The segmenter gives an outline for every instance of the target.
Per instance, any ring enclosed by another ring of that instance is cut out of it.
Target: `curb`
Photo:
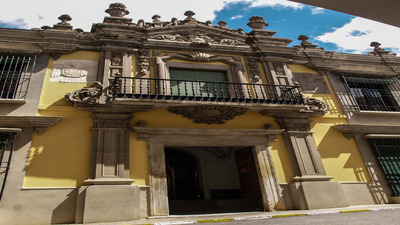
[[[206,223],[223,222],[232,221],[255,220],[266,219],[283,218],[288,217],[307,216],[322,215],[342,213],[368,212],[372,212],[386,210],[399,210],[400,207],[386,207],[382,208],[371,208],[359,209],[339,210],[323,211],[304,213],[293,213],[273,215],[248,216],[228,218],[203,219],[191,220],[174,221],[139,224],[142,225],[169,225],[188,224]]]

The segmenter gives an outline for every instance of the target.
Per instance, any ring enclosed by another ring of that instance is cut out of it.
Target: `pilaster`
[[[313,134],[310,130],[310,123],[311,121],[304,117],[278,117],[277,121],[281,127],[285,130],[282,134],[285,140],[286,145],[295,175],[292,179],[294,182],[289,184],[293,201],[297,209],[312,209],[325,208],[344,207],[348,205],[345,198],[341,185],[337,182],[333,182],[329,181],[334,177],[327,176],[316,144],[314,139]]]

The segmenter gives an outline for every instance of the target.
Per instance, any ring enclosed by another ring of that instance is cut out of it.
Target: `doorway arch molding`
[[[151,216],[164,216],[169,215],[166,174],[165,161],[165,146],[207,147],[226,147],[231,146],[238,147],[243,146],[252,147],[253,153],[262,194],[264,210],[268,211],[276,209],[285,209],[283,198],[277,175],[275,169],[269,144],[270,141],[276,141],[276,134],[280,134],[284,131],[280,129],[204,129],[182,128],[136,127],[135,127],[132,130],[138,134],[138,139],[148,141],[148,146],[149,192],[149,207]]]

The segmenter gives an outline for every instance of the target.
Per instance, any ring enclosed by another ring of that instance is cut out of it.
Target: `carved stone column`
[[[285,130],[282,134],[284,138],[294,172],[295,176],[292,178],[294,182],[290,184],[290,188],[295,206],[299,209],[315,209],[322,208],[343,207],[347,205],[343,192],[339,183],[328,181],[334,177],[327,176],[316,144],[314,139],[313,134],[310,130],[310,123],[311,121],[303,117],[278,117],[277,121],[281,127]]]

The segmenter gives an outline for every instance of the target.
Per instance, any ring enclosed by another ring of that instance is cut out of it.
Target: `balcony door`
[[[202,97],[210,97],[229,98],[228,85],[226,84],[227,80],[226,75],[224,71],[218,71],[196,70],[174,69],[170,69],[171,91],[172,96]]]

